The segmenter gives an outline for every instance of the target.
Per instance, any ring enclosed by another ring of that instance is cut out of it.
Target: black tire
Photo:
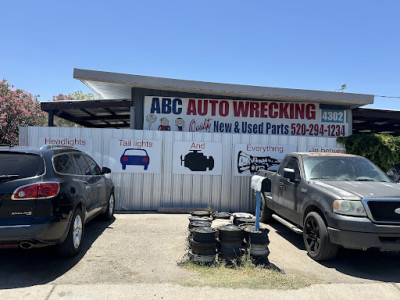
[[[305,246],[309,256],[314,260],[319,261],[333,259],[336,255],[338,251],[338,246],[330,242],[330,240],[325,222],[319,213],[315,212],[310,212],[306,217],[304,223],[303,234],[303,238]]]
[[[275,212],[269,208],[268,207],[266,203],[266,200],[263,194],[261,192],[261,196],[260,215],[260,221],[264,223],[269,223],[273,220],[272,215]]]
[[[103,215],[102,214],[103,219],[107,220],[111,220],[113,218],[115,206],[115,198],[114,193],[113,191],[110,195],[108,202],[107,208]]]
[[[84,224],[83,219],[82,212],[80,208],[76,208],[73,215],[71,222],[69,226],[69,230],[66,238],[62,244],[57,247],[58,253],[62,256],[67,257],[71,257],[76,255],[80,252],[82,245],[84,233]]]

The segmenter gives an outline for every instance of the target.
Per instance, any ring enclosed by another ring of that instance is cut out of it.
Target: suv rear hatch
[[[34,215],[35,203],[36,200],[12,200],[12,196],[15,191],[22,186],[38,183],[42,181],[42,176],[45,172],[45,163],[42,157],[37,154],[7,151],[0,151],[0,226],[9,225],[22,225],[29,224]]]

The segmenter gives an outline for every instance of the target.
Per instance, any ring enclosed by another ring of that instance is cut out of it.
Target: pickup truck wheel
[[[336,255],[338,250],[338,246],[331,243],[329,237],[328,233],[327,228],[324,221],[320,215],[316,212],[310,212],[306,217],[304,224],[303,235],[304,242],[309,256],[313,259],[318,261],[321,260],[326,260],[333,259]]]
[[[266,203],[266,200],[263,194],[261,194],[261,199],[260,216],[260,221],[264,223],[269,223],[272,219],[272,214],[275,212],[269,208],[268,207]]]

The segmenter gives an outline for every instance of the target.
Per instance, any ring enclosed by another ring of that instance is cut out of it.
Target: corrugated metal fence
[[[287,136],[277,135],[259,135],[216,133],[168,132],[134,130],[51,127],[22,127],[20,131],[20,146],[39,146],[39,137],[84,138],[92,138],[92,153],[88,153],[102,166],[108,166],[109,140],[121,138],[128,139],[145,139],[162,141],[161,170],[160,174],[122,173],[111,173],[116,189],[116,208],[120,210],[156,210],[161,207],[192,207],[205,208],[210,204],[219,211],[246,211],[253,210],[254,205],[250,199],[251,195],[250,186],[250,177],[233,176],[234,163],[232,158],[235,144],[293,145],[297,151],[306,151],[311,147],[337,147],[336,138]],[[172,174],[172,154],[174,141],[222,142],[223,148],[223,156],[222,175],[178,175]]]

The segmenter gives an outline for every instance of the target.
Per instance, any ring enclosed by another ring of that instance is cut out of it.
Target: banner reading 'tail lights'
[[[338,109],[320,109],[319,104],[313,103],[266,101],[234,100],[203,99],[191,98],[171,98],[152,96],[146,96],[144,106],[144,120],[143,129],[148,130],[197,132],[255,134],[278,135],[323,136],[329,137],[348,136],[348,124],[346,120],[346,111]]]

